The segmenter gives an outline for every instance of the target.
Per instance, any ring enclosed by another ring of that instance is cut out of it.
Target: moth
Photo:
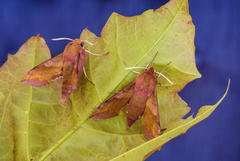
[[[98,55],[100,54],[94,54],[89,51],[86,50],[83,45],[84,45],[83,42],[87,42],[91,45],[94,45],[85,40],[75,39],[75,40],[67,38],[58,38],[56,39],[51,39],[54,40],[70,40],[73,42],[68,43],[63,52],[63,53],[60,54],[40,64],[32,69],[26,74],[25,74],[21,80],[21,83],[24,84],[35,86],[37,87],[42,86],[49,84],[51,80],[54,80],[58,78],[62,78],[62,96],[61,103],[63,104],[69,95],[76,89],[79,79],[81,72],[82,69],[87,79],[93,84],[87,76],[85,71],[84,64],[86,57],[86,52],[87,52],[92,55],[98,56],[102,56],[107,54],[109,53]]]
[[[143,114],[142,128],[147,139],[150,140],[160,135],[161,134],[159,116],[158,107],[157,94],[157,90],[158,82],[157,78],[162,75],[165,78],[172,84],[174,84],[162,74],[163,71],[171,62],[166,65],[160,73],[156,72],[154,66],[148,67],[155,58],[157,54],[156,54],[151,62],[146,66],[146,70],[138,75],[135,80],[128,85],[115,95],[102,104],[91,114],[90,119],[106,119],[117,116],[122,108],[126,105],[127,127],[127,131],[135,121],[137,121]],[[131,69],[135,67],[130,68],[125,69]],[[138,66],[134,68],[139,68]],[[155,74],[158,73],[158,76]]]

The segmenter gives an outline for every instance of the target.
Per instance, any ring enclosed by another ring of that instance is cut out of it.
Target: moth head
[[[82,47],[84,46],[84,42],[82,40],[80,43],[81,48]]]
[[[74,42],[79,45],[79,46],[84,47],[84,41],[79,39],[75,39]]]
[[[84,42],[85,42],[90,45],[92,46],[95,45],[90,42],[86,40],[74,39],[76,40],[74,40],[70,38],[57,38],[53,39],[50,39],[54,41],[63,40],[69,40],[76,44],[80,45],[83,49],[84,47]],[[85,51],[92,55],[99,56],[103,56],[108,54],[110,52],[108,52],[104,54],[94,54],[91,52],[85,49],[84,48]]]
[[[150,67],[146,69],[148,71],[154,74],[156,73],[156,69],[152,66],[150,66]]]
[[[138,68],[142,68],[146,69],[144,70],[153,74],[159,74],[155,77],[157,78],[161,76],[165,78],[167,81],[173,85],[173,84],[167,77],[162,74],[162,73],[165,69],[171,62],[171,61],[163,68],[161,72],[157,72],[153,66],[150,66],[150,65],[153,61],[157,55],[158,53],[158,51],[150,62],[146,67],[128,67],[126,63],[123,61],[124,64],[127,68],[124,69],[129,69],[133,72],[139,74],[140,74],[139,72],[132,70]]]

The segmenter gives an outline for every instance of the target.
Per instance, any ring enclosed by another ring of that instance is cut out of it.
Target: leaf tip
[[[39,32],[36,37],[38,38],[41,37]]]

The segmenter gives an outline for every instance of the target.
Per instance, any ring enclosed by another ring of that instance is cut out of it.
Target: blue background
[[[228,77],[231,78],[231,83],[230,90],[227,96],[219,106],[210,116],[210,117],[189,129],[186,134],[181,135],[164,145],[161,151],[157,151],[146,160],[149,161],[155,160],[202,161],[240,160],[240,84],[240,77],[239,73],[240,67],[240,0],[189,0],[189,7],[191,16],[196,27],[196,36],[195,40],[196,50],[196,64],[203,77],[190,83],[180,92],[180,96],[187,102],[192,109],[190,113],[196,113],[201,106],[214,104],[221,98],[225,91],[227,86]],[[53,56],[62,52],[66,44],[65,41],[52,42],[51,38],[63,37],[78,38],[84,28],[89,27],[87,28],[99,37],[102,28],[113,11],[125,16],[132,16],[139,15],[143,12],[149,9],[156,9],[168,2],[168,0],[77,0],[0,0],[0,63],[1,65],[6,61],[8,53],[15,54],[21,45],[32,36],[40,33],[47,43]]]

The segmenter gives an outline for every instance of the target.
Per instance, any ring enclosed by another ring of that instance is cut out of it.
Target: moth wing
[[[132,82],[115,95],[102,104],[91,114],[90,118],[97,119],[106,119],[117,116],[122,108],[128,103],[134,92],[135,82],[135,80]]]
[[[62,98],[61,103],[63,104],[69,95],[76,89],[78,80],[78,70],[79,54],[77,54],[76,57],[76,59],[74,63],[73,64],[71,60],[65,60],[63,64],[63,72],[62,89]]]
[[[75,39],[74,41],[69,43],[65,48],[63,53],[63,72],[62,91],[62,98],[61,103],[63,104],[69,95],[76,89],[77,85],[81,72],[81,70],[84,64],[86,55],[85,52],[84,48],[80,45],[79,44],[79,39]]]
[[[62,53],[44,62],[30,70],[27,74],[25,74],[21,80],[22,85],[23,84],[26,84],[34,86],[43,86],[49,84],[51,80],[57,79],[58,78],[62,76],[63,55]]]
[[[85,62],[86,56],[85,50],[82,48],[80,54],[78,62],[78,66],[77,77],[77,82],[79,80],[82,68]]]
[[[142,128],[144,132],[147,139],[150,140],[160,135],[160,129],[159,114],[158,109],[157,94],[157,90],[155,89],[153,93],[150,96],[147,101],[145,109],[143,116],[143,119]]]

